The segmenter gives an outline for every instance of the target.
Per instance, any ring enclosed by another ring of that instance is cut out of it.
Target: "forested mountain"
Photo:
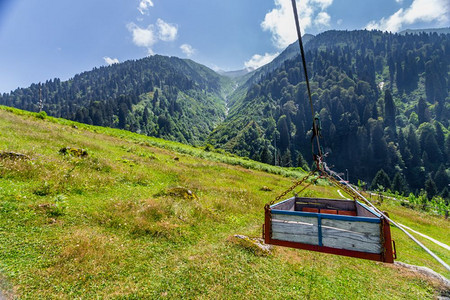
[[[155,55],[144,59],[128,61],[106,67],[95,68],[91,71],[76,75],[68,81],[50,80],[41,85],[43,104],[43,110],[50,115],[101,126],[115,127],[192,144],[197,144],[204,140],[210,132],[225,116],[225,103],[222,90],[230,86],[230,80],[201,65],[189,60]],[[39,84],[34,84],[27,88],[20,88],[8,94],[0,95],[0,104],[11,106],[31,111],[39,111]]]
[[[449,183],[450,137],[449,133],[450,105],[449,91],[450,35],[425,34],[403,35],[384,33],[377,31],[329,31],[314,37],[307,45],[306,59],[311,80],[314,104],[321,121],[324,151],[328,153],[327,163],[342,171],[348,169],[351,181],[362,179],[370,184],[378,172],[387,176],[379,175],[372,185],[376,189],[381,182],[378,177],[388,178],[389,184],[384,181],[382,186],[405,193],[426,188],[429,198],[441,192],[448,194],[446,187]],[[258,75],[258,80],[249,87],[247,92],[234,95],[228,118],[211,134],[210,143],[235,153],[268,163],[274,163],[286,166],[305,166],[305,158],[311,162],[311,133],[312,119],[300,60],[298,56],[272,71]]]
[[[329,31],[315,36],[308,36],[305,44],[307,65],[311,81],[314,106],[321,122],[322,144],[328,154],[327,163],[340,171],[348,170],[350,181],[363,180],[374,188],[388,188],[403,193],[426,191],[429,198],[441,193],[447,199],[450,170],[450,77],[450,34],[425,33],[395,34],[364,30],[360,31]],[[312,159],[310,142],[312,118],[297,44],[292,44],[270,64],[237,78],[230,79],[192,61],[158,55],[95,69],[75,76],[68,81],[50,80],[42,85],[43,110],[49,114],[91,124],[121,128],[191,144],[210,144],[242,156],[277,165],[308,168]],[[39,85],[34,84],[27,88],[22,88],[0,96],[0,104],[16,107],[32,111],[39,111]],[[241,85],[232,93],[237,82]]]

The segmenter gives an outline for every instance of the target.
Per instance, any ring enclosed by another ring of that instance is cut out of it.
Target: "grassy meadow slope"
[[[284,299],[288,298],[335,299],[430,299],[438,295],[438,284],[394,265],[277,247],[272,255],[264,256],[231,240],[234,233],[260,237],[264,205],[293,183],[291,178],[275,174],[296,175],[274,167],[118,130],[85,125],[2,107],[0,111],[0,150],[26,154],[31,159],[13,160],[6,157],[0,158],[0,289],[7,297],[32,298],[171,298]],[[385,202],[382,208],[405,224],[448,244],[450,227],[449,222],[437,217],[422,214]],[[412,245],[394,229],[400,261],[428,266],[448,277],[447,273],[421,250]],[[314,186],[308,195],[339,197],[335,189],[325,186]],[[88,153],[87,157],[64,156],[58,152],[63,147],[84,148]],[[440,253],[446,261],[450,261],[449,253]],[[263,191],[264,185],[273,191]]]

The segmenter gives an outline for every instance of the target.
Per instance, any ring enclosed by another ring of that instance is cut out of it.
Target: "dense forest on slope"
[[[314,105],[321,120],[324,150],[328,153],[328,163],[341,171],[348,170],[350,181],[355,182],[360,179],[372,184],[372,188],[389,188],[402,193],[417,192],[425,188],[429,198],[439,193],[448,198],[450,147],[449,123],[450,115],[449,81],[450,35],[425,34],[415,35],[401,35],[370,31],[328,31],[308,41],[306,59],[311,78]],[[229,116],[211,135],[209,142],[232,152],[268,163],[290,166],[301,166],[307,168],[304,157],[309,161],[311,157],[311,146],[310,142],[312,118],[300,59],[296,57],[275,70],[262,75],[257,83],[251,85],[246,93],[241,92],[234,96]]]
[[[229,81],[208,68],[189,60],[157,55],[138,60],[133,60],[106,67],[95,68],[91,71],[76,75],[68,81],[62,81],[58,79],[50,80],[41,85],[43,104],[43,110],[50,115],[69,119],[89,124],[120,128],[168,139],[195,144],[204,140],[217,123],[221,122],[225,116],[225,102],[222,96],[222,89],[229,86]],[[0,95],[0,104],[11,106],[31,111],[39,111],[39,84],[34,84],[27,88],[20,88],[8,94]]]
[[[327,163],[340,171],[346,170],[351,182],[361,179],[374,188],[391,189],[400,193],[419,193],[424,190],[429,198],[439,194],[447,199],[450,173],[450,100],[449,96],[450,34],[393,34],[376,31],[328,31],[315,37],[307,35],[305,42],[307,67],[310,73],[314,105],[321,121],[324,151],[328,153]],[[231,152],[270,164],[307,168],[311,159],[311,146],[310,142],[312,118],[307,97],[306,86],[298,54],[298,45],[294,43],[271,63],[239,78],[230,79],[192,61],[158,55],[95,69],[75,76],[68,81],[50,80],[41,85],[44,111],[48,114],[90,124],[126,129],[140,133],[196,145],[208,143]],[[39,85],[34,84],[27,88],[21,88],[0,96],[0,104],[39,112]],[[231,94],[238,82],[240,87]]]

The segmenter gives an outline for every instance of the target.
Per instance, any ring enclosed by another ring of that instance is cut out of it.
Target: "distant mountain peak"
[[[216,72],[221,75],[224,76],[231,78],[235,78],[243,76],[249,73],[254,70],[250,70],[246,68],[243,68],[245,69],[231,71],[217,70]]]

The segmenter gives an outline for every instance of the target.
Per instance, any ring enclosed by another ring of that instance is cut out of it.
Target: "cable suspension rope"
[[[322,159],[322,151],[320,146],[319,135],[319,128],[315,118],[315,113],[313,105],[309,80],[306,64],[305,55],[301,34],[300,26],[299,21],[296,4],[296,0],[292,0],[292,4],[295,21],[297,34],[299,43],[304,72],[308,95],[310,104],[313,123],[313,138],[316,133],[316,138],[318,150],[318,157],[314,157],[315,162],[319,165]],[[313,153],[314,156],[316,155]]]
[[[359,196],[358,198],[362,199],[373,209],[391,223],[406,234],[410,238],[436,260],[445,268],[450,272],[450,266],[430,250],[413,236],[404,228],[395,222],[391,219],[384,213],[376,207],[360,193],[349,184],[345,181],[335,172],[328,168],[327,163],[323,163],[325,170],[331,175],[329,176],[334,176],[338,178],[341,182],[345,182],[345,185],[353,191],[353,193]]]

